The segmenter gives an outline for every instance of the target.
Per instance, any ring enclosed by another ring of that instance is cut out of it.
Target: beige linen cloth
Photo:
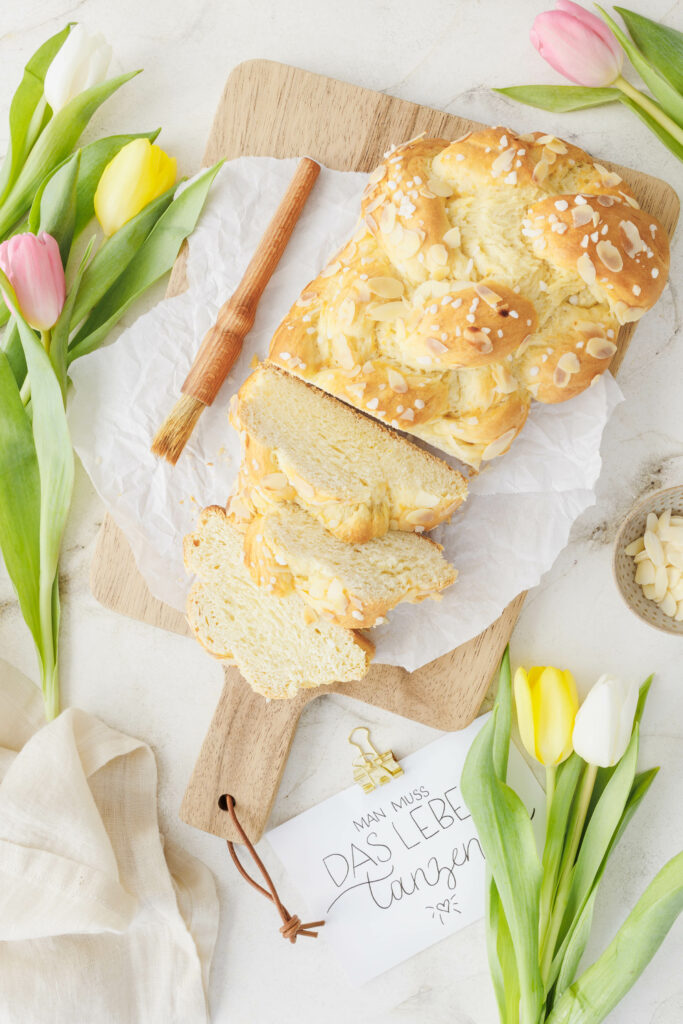
[[[218,905],[214,880],[205,865],[164,843],[158,828],[156,763],[148,746],[111,728],[81,710],[66,710],[48,726],[44,724],[39,688],[0,662],[0,1023],[5,1024],[199,1024],[209,1020],[205,993],[218,925]]]

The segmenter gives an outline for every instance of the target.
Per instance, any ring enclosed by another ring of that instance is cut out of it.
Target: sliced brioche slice
[[[447,519],[466,497],[467,482],[456,470],[388,428],[316,388],[269,364],[261,364],[246,380],[232,404],[231,420],[242,436],[243,455],[238,488],[247,504],[262,513],[282,501],[296,501],[339,538],[350,543],[364,542],[392,530],[422,532]]]
[[[248,526],[244,538],[244,560],[256,582],[281,596],[297,591],[311,608],[340,625],[350,628],[371,627],[399,602],[418,602],[427,597],[434,597],[455,581],[457,574],[442,555],[440,546],[422,536],[394,530],[363,544],[349,544],[334,536],[303,509],[293,504],[282,504],[271,512],[256,516]]]
[[[197,639],[216,657],[233,659],[253,689],[271,698],[292,698],[300,689],[338,681],[359,681],[366,673],[375,648],[363,635],[325,620],[310,621],[310,611],[297,593],[280,598],[257,586],[243,563],[243,537],[229,522],[223,509],[214,505],[201,511],[197,530],[184,539],[185,566],[200,578],[191,588],[187,606],[188,620]]]

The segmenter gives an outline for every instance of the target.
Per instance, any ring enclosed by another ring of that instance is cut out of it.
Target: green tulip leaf
[[[89,262],[95,241],[94,235],[86,248],[75,276],[73,280],[63,308],[59,318],[51,331],[50,360],[61,389],[64,402],[66,403],[67,389],[68,345],[73,312],[83,277]]]
[[[519,1019],[519,984],[513,943],[495,882],[487,868],[486,887],[486,927],[487,949],[491,976],[499,1009],[501,1020]],[[507,645],[501,662],[496,700],[496,718],[493,739],[492,757],[495,773],[502,782],[506,782],[512,711],[512,693],[509,645]]]
[[[141,247],[159,218],[171,204],[177,187],[175,185],[149,204],[101,245],[84,274],[72,315],[70,329],[75,329],[91,311],[125,270]]]
[[[29,214],[28,229],[35,234],[43,231],[53,236],[58,243],[63,266],[66,267],[75,227],[77,196],[77,185],[80,163],[80,151],[76,151],[58,170],[45,180],[37,192]]]
[[[639,741],[639,728],[636,724],[628,748],[615,769],[587,824],[578,855],[569,892],[565,921],[571,923],[580,912],[591,891],[593,884],[621,820],[633,785],[636,769]]]
[[[494,757],[496,726],[499,709],[496,705],[490,719],[475,738],[468,754],[461,778],[462,793],[472,816],[488,865],[495,883],[510,934],[510,944],[514,952],[519,989],[520,1020],[532,1024],[538,1020],[544,996],[539,966],[538,918],[541,871],[532,825],[525,807],[515,792],[498,777]]]
[[[500,664],[498,686],[495,704],[497,709],[496,724],[493,743],[493,760],[497,776],[501,781],[505,782],[507,778],[507,770],[510,740],[512,713],[512,681],[510,660],[509,645],[507,645]]]
[[[605,863],[613,851],[655,779],[660,771],[659,767],[654,767],[636,774],[623,814],[606,854]]]
[[[660,140],[679,160],[683,161],[683,145],[670,134],[666,129],[638,104],[629,97],[623,94],[620,97],[620,102],[626,106],[636,114]]]
[[[4,333],[2,343],[1,350],[6,357],[12,370],[14,376],[18,387],[21,388],[26,375],[26,364],[17,326],[15,321],[12,320],[8,325]]]
[[[577,86],[549,85],[528,85],[495,89],[494,91],[521,103],[542,109],[557,112],[565,112],[597,106],[616,101],[620,98],[619,90],[611,88],[596,88]]]
[[[0,471],[0,547],[6,568],[17,595],[23,617],[40,653],[41,641],[39,587],[40,565],[40,479],[31,423],[21,400],[14,374],[6,355],[0,351]]]
[[[546,835],[542,859],[543,875],[540,903],[542,925],[547,924],[552,907],[558,882],[570,816],[577,787],[585,763],[574,752],[557,770],[555,789],[546,826]]]
[[[651,674],[640,687],[638,701],[634,718],[634,727],[641,724],[651,686],[654,678],[654,674]]]
[[[664,76],[678,93],[683,94],[683,33],[651,20],[637,13],[618,6],[614,8],[621,16],[635,44],[653,67]]]
[[[94,307],[71,343],[69,351],[69,362],[99,347],[110,330],[132,303],[152,284],[171,269],[184,239],[193,231],[204,204],[211,184],[221,165],[222,161],[203,173],[177,196],[157,221],[146,239],[126,268],[109,290]]]
[[[57,687],[57,659],[59,604],[57,576],[60,547],[72,496],[74,479],[74,456],[69,434],[62,392],[48,355],[41,343],[11,300],[8,304],[16,320],[26,360],[31,390],[32,432],[39,473],[40,501],[39,560],[38,588],[41,644],[39,648],[44,699],[48,718],[54,717],[59,711],[59,695]],[[11,296],[11,285],[0,271],[0,286]]]
[[[635,69],[661,105],[662,109],[680,126],[683,127],[683,98],[669,82],[652,65],[626,35],[612,17],[597,3],[596,6],[618,40]]]
[[[501,1021],[519,1021],[520,991],[516,957],[512,938],[495,883],[487,870],[486,932],[488,961]]]
[[[4,237],[29,208],[36,190],[44,178],[52,172],[70,153],[96,110],[118,89],[140,71],[136,71],[119,76],[87,89],[70,100],[49,122],[37,139],[17,177],[0,207],[0,237]]]
[[[50,111],[44,100],[44,78],[48,68],[54,57],[63,44],[71,29],[71,24],[50,38],[34,53],[25,66],[23,77],[11,101],[9,116],[9,142],[0,173],[0,202],[2,202],[16,179],[22,166],[38,135],[50,117]]]
[[[557,979],[555,984],[551,1001],[553,1005],[575,979],[581,959],[585,951],[592,927],[595,906],[598,890],[598,885],[596,881],[581,911],[574,921],[563,945],[553,964],[558,971]],[[551,978],[555,977],[551,971]]]
[[[550,974],[550,984],[554,986],[553,1001],[557,1000],[568,986],[573,981],[590,934],[594,906],[600,882],[606,869],[609,858],[658,773],[659,768],[653,768],[636,775],[623,813],[594,881],[588,898],[581,911],[571,924],[569,931],[554,958]]]
[[[683,851],[664,866],[647,888],[617,933],[614,939],[599,958],[560,998],[547,1019],[547,1024],[600,1024],[634,984],[654,955],[683,908]]]

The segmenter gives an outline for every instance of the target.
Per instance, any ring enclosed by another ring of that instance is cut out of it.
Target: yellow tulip
[[[94,205],[96,216],[105,234],[111,236],[152,201],[172,186],[176,177],[176,160],[170,157],[159,147],[142,138],[132,141],[123,147],[104,169],[95,192]]]
[[[575,719],[579,706],[576,686],[572,673],[552,667],[533,667],[528,672],[520,666],[515,673],[514,688],[520,734],[525,747],[530,754],[545,766],[552,767],[564,761],[572,753],[572,735]]]

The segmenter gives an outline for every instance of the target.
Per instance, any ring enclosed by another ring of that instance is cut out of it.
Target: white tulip
[[[73,98],[88,88],[104,80],[111,58],[112,50],[101,33],[90,37],[80,24],[76,24],[71,30],[65,41],[49,65],[44,82],[45,99],[55,114]]]
[[[604,767],[614,766],[622,757],[630,741],[639,693],[637,686],[629,685],[612,676],[602,675],[594,685],[581,706],[576,716],[573,733],[573,745],[576,752],[589,764]]]

